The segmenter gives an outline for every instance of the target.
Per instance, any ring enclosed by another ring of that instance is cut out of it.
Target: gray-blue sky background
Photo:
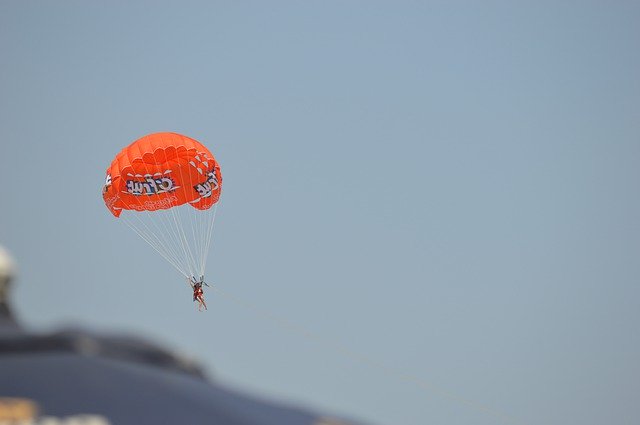
[[[70,324],[142,334],[200,359],[221,381],[272,397],[369,420],[375,424],[499,424],[500,419],[340,355],[330,346],[307,340],[209,290],[207,314],[197,314],[180,275],[106,210],[100,195],[106,168],[119,149],[151,131],[176,131],[203,141],[221,161],[224,185],[207,273],[223,290],[397,370],[531,424],[636,424],[640,418],[640,286],[640,197],[640,2],[515,2],[191,2],[5,1],[0,1],[0,240],[19,261],[20,275],[14,298],[21,320],[39,330]]]

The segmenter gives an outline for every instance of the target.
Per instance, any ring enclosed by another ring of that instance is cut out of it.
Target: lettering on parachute
[[[154,201],[149,200],[145,201],[139,205],[133,204],[129,205],[130,208],[140,211],[162,209],[167,209],[177,205],[178,199],[176,196],[170,196],[163,199],[161,199]]]
[[[127,192],[137,196],[145,194],[146,195],[151,195],[169,192],[177,189],[173,180],[168,177],[163,177],[159,178],[147,177],[144,181],[128,180],[126,184]]]
[[[201,197],[206,198],[210,197],[213,191],[219,189],[219,182],[217,177],[215,173],[215,167],[213,170],[207,173],[207,180],[194,186],[194,189],[198,192]]]
[[[105,179],[105,184],[103,187],[103,191],[102,189],[103,194],[106,193],[106,192],[111,185],[112,183],[112,179],[111,174],[107,174],[106,178]]]

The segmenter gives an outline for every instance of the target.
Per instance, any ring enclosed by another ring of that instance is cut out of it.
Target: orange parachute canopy
[[[205,210],[218,202],[221,193],[222,179],[220,167],[211,152],[203,145],[194,139],[176,133],[162,132],[148,135],[138,139],[118,153],[107,170],[103,196],[105,204],[114,216],[119,217],[123,209],[141,211],[153,211],[172,208],[188,203],[196,209]]]

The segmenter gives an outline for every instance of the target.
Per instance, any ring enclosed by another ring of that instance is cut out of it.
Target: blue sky
[[[193,2],[3,1],[0,5],[0,194],[0,242],[14,254],[21,272],[13,301],[23,322],[40,331],[70,324],[140,334],[201,360],[220,382],[264,395],[367,420],[375,424],[499,424],[508,422],[458,400],[463,398],[529,424],[636,424],[640,415],[639,319],[640,182],[640,4],[629,1],[612,2]],[[225,180],[206,274],[225,292],[208,291],[209,312],[198,315],[180,275],[106,210],[100,196],[106,167],[120,149],[142,135],[159,131],[176,131],[202,141],[217,155]],[[388,368],[434,386],[434,392],[338,352],[344,346]],[[235,298],[319,335],[324,342],[308,339],[236,302]]]

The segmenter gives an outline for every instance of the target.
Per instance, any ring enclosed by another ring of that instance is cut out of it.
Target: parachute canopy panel
[[[222,179],[220,168],[212,153],[201,143],[189,137],[175,133],[163,132],[147,135],[135,141],[118,153],[107,170],[103,194],[104,203],[114,216],[119,217],[122,210],[151,211],[167,209],[186,204],[200,210],[207,210],[219,201]]]

